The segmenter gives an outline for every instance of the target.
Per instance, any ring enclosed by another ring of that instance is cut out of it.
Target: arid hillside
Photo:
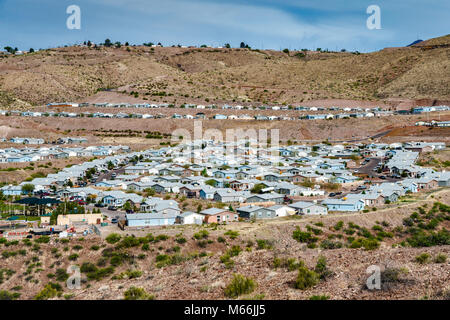
[[[26,107],[59,101],[85,101],[95,99],[95,95],[106,91],[117,94],[122,101],[167,102],[180,104],[188,102],[205,104],[226,102],[247,103],[301,104],[319,100],[330,100],[389,101],[394,105],[407,101],[422,99],[434,103],[450,101],[450,81],[449,75],[450,62],[449,35],[425,41],[411,47],[388,48],[377,52],[362,54],[355,52],[283,51],[239,49],[195,48],[130,46],[89,48],[85,47],[67,47],[50,49],[18,56],[0,56],[0,106],[5,107]]]

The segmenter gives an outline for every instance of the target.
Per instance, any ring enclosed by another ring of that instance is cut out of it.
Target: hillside
[[[200,103],[246,102],[299,104],[317,100],[341,99],[367,101],[386,101],[392,99],[408,100],[423,99],[450,101],[450,81],[449,75],[450,62],[449,35],[424,41],[410,47],[390,48],[376,52],[364,54],[345,52],[283,52],[270,50],[155,47],[135,46],[116,48],[65,47],[45,50],[20,56],[1,56],[0,61],[0,105],[15,107],[45,104],[56,101],[86,101],[94,98],[98,92],[107,89],[122,101],[174,102],[179,104],[187,102]]]

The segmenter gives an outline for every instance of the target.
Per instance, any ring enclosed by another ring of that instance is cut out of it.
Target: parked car
[[[108,206],[108,208],[107,209],[111,211],[117,211],[118,210],[117,207],[113,206]]]
[[[329,197],[333,197],[336,196],[336,193],[333,192],[329,194]]]
[[[381,179],[384,180],[386,179],[386,176],[382,175],[378,177]]]
[[[112,218],[111,221],[111,223],[118,223],[118,219],[114,218]]]
[[[102,203],[97,203],[96,202],[95,207],[105,207],[106,205]]]

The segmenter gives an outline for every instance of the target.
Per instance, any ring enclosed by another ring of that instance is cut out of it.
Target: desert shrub
[[[103,268],[99,268],[94,271],[87,272],[87,276],[88,280],[96,280],[98,281],[114,273],[114,267],[110,266],[109,267]]]
[[[367,250],[373,250],[378,248],[380,244],[377,239],[369,239],[360,238],[353,240],[350,246],[350,248],[360,248],[362,247]]]
[[[319,282],[320,276],[314,271],[310,270],[306,267],[305,266],[301,266],[298,270],[298,275],[295,282],[295,288],[302,290],[305,290],[314,286]]]
[[[207,230],[200,230],[200,231],[194,234],[193,237],[198,240],[202,239],[206,239],[208,237],[209,233]]]
[[[318,238],[313,236],[311,232],[302,232],[298,226],[293,232],[293,238],[299,242],[304,243],[310,243],[317,242],[318,240]]]
[[[297,269],[301,266],[304,266],[304,262],[300,260],[297,262],[298,261],[294,258],[288,258],[284,257],[282,258],[274,257],[273,263],[273,267],[276,268],[280,267],[285,268],[286,268],[290,271],[293,271]]]
[[[239,233],[238,231],[228,230],[228,231],[223,234],[227,236],[228,236],[232,239],[234,239],[238,237]]]
[[[187,240],[183,237],[179,237],[174,240],[179,244],[183,244],[187,242]]]
[[[319,276],[319,278],[323,280],[332,275],[332,271],[328,269],[327,265],[327,261],[325,257],[323,256],[321,256],[319,257],[314,270]]]
[[[55,273],[56,280],[59,282],[61,282],[66,281],[69,277],[69,276],[65,270],[61,268],[58,268]]]
[[[100,246],[96,245],[92,245],[90,248],[91,250],[96,251],[100,249]]]
[[[273,247],[272,241],[264,239],[258,239],[256,240],[257,244],[257,248],[258,250],[265,249],[272,249]]]
[[[225,287],[224,292],[225,296],[231,298],[236,298],[244,294],[248,294],[252,293],[255,289],[256,288],[256,284],[254,280],[250,278],[242,276],[243,275],[238,274],[234,274],[233,278],[229,284]]]
[[[147,251],[151,248],[150,247],[148,243],[144,243],[141,248],[143,249],[141,250]]]
[[[231,256],[227,253],[226,253],[220,257],[220,261],[224,264],[227,269],[229,269],[233,267],[234,266],[234,262],[231,258]]]
[[[161,235],[156,236],[154,240],[154,242],[164,241],[170,238],[168,236],[164,234],[159,234]]]
[[[437,263],[445,263],[447,259],[447,255],[443,254],[444,253],[440,253],[435,257],[434,262]]]
[[[242,253],[242,250],[240,246],[238,245],[233,245],[232,248],[231,247],[228,251],[228,253],[231,257],[235,256],[238,256],[241,251]]]
[[[428,253],[423,253],[415,257],[415,261],[420,264],[425,264],[429,262],[431,257]]]
[[[406,240],[412,247],[428,247],[440,245],[450,245],[450,231],[444,229],[441,230],[437,232],[426,233],[425,231],[416,232]]]
[[[75,253],[70,255],[69,254],[68,259],[71,261],[76,261],[78,259],[79,255]]]
[[[117,246],[117,248],[130,248],[138,246],[141,244],[140,240],[137,238],[132,236],[128,236],[128,237],[123,238]]]
[[[320,247],[323,249],[336,249],[344,247],[342,243],[338,241],[334,241],[326,239],[320,243]]]
[[[223,237],[219,236],[217,239],[218,242],[221,243],[225,243],[226,241],[227,240]]]
[[[119,234],[115,233],[112,233],[108,235],[105,239],[106,242],[110,244],[113,244],[118,242],[119,240],[120,242],[121,236]]]
[[[124,300],[154,300],[154,295],[151,295],[149,294],[142,288],[132,286],[127,290],[124,293]]]
[[[327,295],[312,295],[314,296],[310,296],[309,299],[310,300],[329,300],[330,297]]]
[[[201,248],[206,248],[206,247],[208,243],[208,241],[206,240],[199,240],[198,242],[197,240],[197,245]]]
[[[341,230],[344,225],[344,222],[343,221],[339,221],[333,226],[334,230],[338,231]]]
[[[83,273],[93,272],[97,271],[98,268],[92,263],[90,262],[85,262],[81,265],[80,270]]]
[[[80,250],[84,248],[80,245],[76,245],[74,246],[73,247],[74,250]]]
[[[49,282],[35,297],[34,299],[37,300],[46,300],[61,295],[63,290],[62,289],[61,285],[60,285],[56,283]]]
[[[49,243],[50,239],[50,237],[45,235],[42,236],[41,236],[38,238],[34,239],[34,242],[37,243]]]
[[[5,290],[0,290],[0,301],[9,300],[15,300],[19,298],[21,294],[16,292],[12,293],[9,292]]]

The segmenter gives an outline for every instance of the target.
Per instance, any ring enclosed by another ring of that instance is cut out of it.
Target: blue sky
[[[0,48],[9,45],[23,50],[45,48],[74,44],[89,40],[99,43],[108,38],[114,41],[128,42],[132,44],[141,44],[145,42],[160,42],[164,45],[205,45],[220,46],[227,42],[236,48],[242,40],[254,48],[273,49],[326,48],[333,50],[344,48],[364,52],[378,50],[385,47],[407,45],[418,38],[426,39],[450,33],[450,1],[446,0],[264,0],[193,0],[88,0],[0,0]],[[370,30],[365,26],[368,15],[365,8],[374,4],[381,8],[381,30]],[[81,10],[81,30],[69,30],[66,26],[67,15],[66,8],[70,5],[78,5]]]

